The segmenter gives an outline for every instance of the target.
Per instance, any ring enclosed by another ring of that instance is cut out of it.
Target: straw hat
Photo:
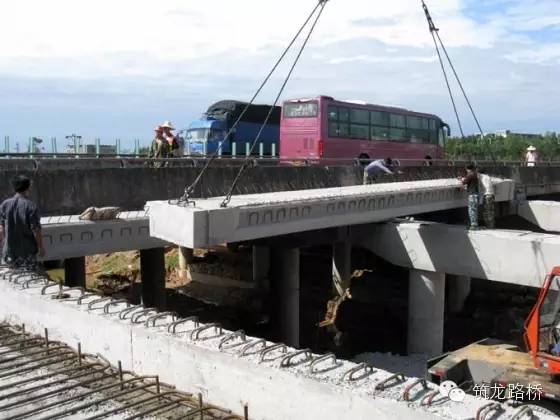
[[[175,129],[170,121],[166,121],[160,126],[163,128],[168,128],[172,130],[176,130]]]
[[[157,125],[154,129],[154,131],[161,131],[162,127],[158,125],[158,127]]]
[[[527,149],[527,151],[536,151],[536,148],[535,147],[531,145],[531,147],[530,145]]]

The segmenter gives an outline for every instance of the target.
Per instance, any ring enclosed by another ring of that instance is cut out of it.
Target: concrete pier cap
[[[438,179],[436,180],[392,183],[310,190],[277,192],[264,194],[234,196],[226,209],[221,207],[222,197],[197,199],[192,203],[180,206],[166,201],[154,201],[147,204],[150,208],[150,236],[190,248],[206,247],[222,243],[237,242],[321,229],[384,221],[399,217],[454,208],[466,207],[467,199],[466,191],[457,179]],[[511,201],[514,196],[515,185],[513,181],[495,178],[496,201]]]

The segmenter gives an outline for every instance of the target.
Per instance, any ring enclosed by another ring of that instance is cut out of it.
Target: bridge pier
[[[166,296],[165,283],[166,277],[164,248],[153,248],[151,249],[140,250],[140,264],[142,284],[142,302],[147,307],[153,307],[163,311],[166,307]]]
[[[181,279],[185,279],[187,276],[188,266],[192,263],[194,258],[193,249],[179,246],[178,251],[179,275]]]
[[[444,325],[445,289],[445,273],[439,273],[410,269],[409,286],[408,340],[408,354],[423,353],[431,356],[439,354],[443,351]]]
[[[449,287],[448,296],[448,302],[449,309],[451,313],[456,313],[461,312],[464,308],[465,303],[470,294],[471,290],[471,278],[467,276],[462,276],[448,275],[448,289]]]
[[[64,274],[65,284],[70,287],[86,287],[86,263],[85,256],[81,256],[83,257],[68,258],[64,260]]]
[[[332,273],[334,291],[340,296],[343,296],[346,290],[350,287],[351,271],[351,259],[352,243],[349,241],[338,241],[333,244]]]
[[[271,289],[275,304],[274,312],[272,318],[273,326],[278,335],[278,339],[291,347],[299,348],[300,281],[300,252],[298,248],[291,249],[273,249],[271,255]]]
[[[252,275],[253,281],[259,290],[266,293],[270,291],[270,279],[269,275],[270,269],[270,259],[271,257],[270,248],[266,246],[254,245],[252,248]]]

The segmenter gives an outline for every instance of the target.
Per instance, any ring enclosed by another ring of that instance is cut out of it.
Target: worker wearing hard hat
[[[179,139],[172,133],[175,129],[170,121],[166,121],[160,126],[163,131],[163,136],[168,143],[170,151],[170,157],[174,156],[179,157],[183,155],[183,150],[179,143]]]
[[[525,162],[526,166],[531,167],[535,167],[538,160],[538,156],[537,149],[532,145],[527,148],[526,158],[525,156]]]

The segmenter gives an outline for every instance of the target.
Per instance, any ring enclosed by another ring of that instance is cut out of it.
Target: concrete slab
[[[434,180],[381,184],[312,190],[291,191],[263,194],[234,196],[227,208],[221,208],[222,197],[198,199],[194,205],[183,207],[164,201],[149,202],[150,210],[150,232],[154,237],[190,248],[205,247],[226,242],[236,242],[333,227],[383,221],[402,216],[461,207],[466,206],[466,192],[457,179]],[[508,201],[514,198],[514,181],[495,179],[497,201]]]
[[[560,232],[560,202],[531,200],[533,201],[524,201],[518,205],[518,215],[546,231],[553,232]]]
[[[20,290],[20,285],[0,280],[0,320],[16,324],[25,323],[28,332],[42,333],[48,327],[50,340],[60,340],[69,344],[81,343],[83,352],[100,353],[111,360],[121,360],[125,369],[132,369],[141,374],[158,374],[162,381],[175,384],[178,388],[201,393],[215,403],[240,412],[243,403],[248,403],[250,419],[290,420],[296,418],[329,420],[374,418],[384,420],[413,418],[418,419],[465,419],[475,417],[478,409],[489,403],[485,400],[468,396],[460,404],[437,397],[431,406],[423,404],[424,398],[436,389],[433,384],[427,391],[418,386],[411,389],[409,402],[403,399],[406,388],[418,380],[409,378],[383,389],[375,388],[393,375],[376,367],[364,378],[349,382],[345,373],[359,365],[345,361],[331,370],[324,370],[333,364],[326,360],[316,373],[311,372],[309,360],[294,359],[296,366],[280,367],[280,357],[293,353],[294,349],[286,348],[284,352],[271,352],[262,361],[258,346],[244,356],[239,353],[243,346],[226,346],[220,349],[220,343],[231,331],[209,329],[201,334],[198,340],[191,336],[194,326],[191,322],[179,326],[176,334],[167,331],[171,318],[161,319],[155,327],[146,327],[143,322],[131,323],[130,317],[121,321],[116,312],[125,308],[124,304],[116,304],[107,315],[102,312],[103,305],[96,304],[88,311],[88,304],[94,297],[84,300],[80,306],[74,301],[55,300],[49,295],[41,295],[41,288],[34,284],[28,289]],[[501,419],[512,418],[515,410],[506,406]],[[248,336],[243,344],[254,343],[255,339]],[[535,412],[539,419],[547,418]],[[54,288],[49,292],[56,293],[58,289]]]
[[[77,215],[66,216],[46,217],[41,219],[46,253],[44,260],[51,260],[62,259],[115,252],[156,248],[166,246],[165,242],[150,236],[148,215],[145,211],[122,212],[117,219],[105,221],[82,221]]]
[[[463,226],[448,225],[428,222],[405,222],[386,223],[367,227],[355,227],[352,232],[355,239],[355,245],[365,247],[395,265],[427,271],[451,274],[535,287],[540,287],[545,277],[553,266],[558,265],[558,255],[560,255],[560,235],[543,234],[526,231],[494,230],[469,231]]]

